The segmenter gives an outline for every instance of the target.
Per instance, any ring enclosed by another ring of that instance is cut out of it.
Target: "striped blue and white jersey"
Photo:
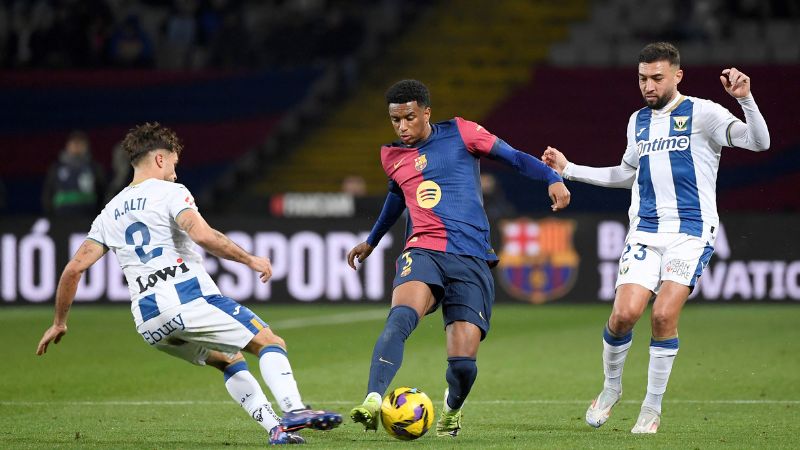
[[[181,184],[155,179],[148,179],[136,185],[128,186],[112,199],[94,221],[87,237],[103,245],[115,253],[127,281],[132,302],[132,312],[137,325],[143,321],[169,308],[203,296],[220,295],[220,291],[204,267],[202,257],[194,249],[195,244],[184,230],[178,226],[175,220],[179,213],[187,209],[197,210],[194,199],[188,190]]]
[[[630,229],[652,232],[679,232],[700,237],[705,229],[718,226],[719,220],[716,205],[716,182],[722,146],[731,146],[730,128],[738,119],[725,108],[711,101],[677,94],[675,99],[658,111],[645,107],[631,115],[627,130],[627,147],[622,162],[636,169],[636,177],[632,187],[632,199],[629,211]]]

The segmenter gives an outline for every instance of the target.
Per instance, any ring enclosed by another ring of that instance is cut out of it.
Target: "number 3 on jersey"
[[[125,238],[127,245],[135,245],[135,251],[142,263],[146,263],[154,258],[162,255],[163,248],[159,247],[155,248],[149,252],[144,251],[143,246],[149,245],[151,238],[149,229],[143,222],[134,222],[125,230]],[[137,245],[134,236],[136,233],[140,233],[142,242]]]

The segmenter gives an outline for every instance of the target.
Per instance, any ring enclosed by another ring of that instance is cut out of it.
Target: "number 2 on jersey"
[[[142,263],[146,263],[154,258],[162,255],[163,248],[159,247],[155,248],[149,252],[144,251],[143,246],[149,245],[151,238],[149,229],[143,222],[134,222],[125,230],[125,240],[128,245],[135,245],[135,251]],[[141,236],[142,243],[137,245],[134,236],[138,232]]]

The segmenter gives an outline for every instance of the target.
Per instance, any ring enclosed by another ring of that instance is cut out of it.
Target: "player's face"
[[[640,63],[638,69],[639,86],[645,102],[652,109],[662,109],[676,94],[678,84],[682,78],[682,71],[676,66],[671,65],[668,60],[662,60],[649,63]]]
[[[412,145],[428,137],[431,131],[429,123],[430,115],[430,107],[421,107],[416,101],[405,103],[389,103],[389,115],[396,134],[405,145]]]

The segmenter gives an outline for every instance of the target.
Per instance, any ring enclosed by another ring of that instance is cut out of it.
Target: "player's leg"
[[[258,423],[270,434],[270,444],[299,444],[305,442],[303,438],[297,435],[287,434],[280,424],[280,419],[273,409],[254,376],[252,375],[242,354],[238,353],[231,355],[215,351],[209,351],[206,363],[221,370],[224,376],[226,389],[234,400]]]
[[[602,426],[609,418],[611,410],[621,397],[622,393],[622,375],[625,361],[632,343],[632,329],[643,313],[652,295],[650,290],[638,284],[629,283],[618,286],[611,315],[603,331],[603,347],[602,356],[604,377],[603,390],[592,402],[586,412],[586,424],[596,428]]]
[[[651,316],[652,336],[650,346],[647,393],[642,405],[639,417],[631,432],[636,433],[655,433],[660,425],[662,400],[665,392],[674,361],[679,349],[678,324],[680,313],[697,281],[713,255],[713,244],[715,240],[715,227],[706,226],[703,231],[703,236],[699,237],[683,234],[671,237],[671,241],[667,244],[663,259],[662,275],[662,283],[653,307]]]
[[[456,437],[460,432],[462,424],[462,409],[465,401],[470,392],[478,374],[478,369],[476,361],[479,344],[488,334],[494,299],[494,282],[489,268],[485,261],[473,258],[450,255],[447,264],[447,275],[453,279],[447,286],[442,303],[442,308],[447,338],[448,367],[446,373],[447,387],[439,419],[436,427],[438,436]]]
[[[294,431],[306,428],[311,428],[321,430],[327,430],[337,427],[342,421],[341,415],[328,411],[308,409],[302,400],[287,353],[285,341],[268,327],[262,327],[249,343],[245,346],[244,350],[259,357],[259,365],[262,376],[283,412],[282,425],[287,431]]]
[[[602,426],[608,419],[612,409],[622,396],[622,375],[626,358],[632,343],[632,330],[642,315],[659,283],[662,249],[654,239],[658,238],[657,234],[633,231],[628,237],[619,265],[619,275],[616,285],[616,294],[611,314],[603,331],[603,347],[602,356],[604,376],[603,390],[591,403],[586,412],[585,419],[587,424],[596,428]]]
[[[672,281],[664,281],[653,306],[651,318],[652,334],[649,352],[650,356],[648,371],[647,392],[641,408],[640,415],[632,430],[633,433],[655,433],[660,425],[661,407],[663,396],[665,392],[674,361],[679,349],[679,342],[677,329],[680,312],[690,293],[689,287],[680,284]]]
[[[199,343],[186,341],[179,335],[174,335],[155,344],[155,348],[170,355],[187,361],[196,365],[207,365],[218,369],[223,372],[225,387],[229,394],[248,414],[255,421],[269,433],[271,444],[299,444],[304,443],[302,437],[286,434],[280,425],[278,417],[263,392],[259,384],[250,372],[242,354],[237,352],[232,354],[211,350]],[[182,321],[187,326],[188,315],[184,311]]]
[[[474,324],[464,321],[455,321],[446,326],[448,365],[446,376],[448,387],[445,392],[443,405],[437,425],[437,436],[446,436],[455,437],[460,433],[462,422],[462,407],[476,379],[478,372],[476,361],[478,349],[483,331]]]
[[[350,415],[355,422],[362,423],[366,430],[376,430],[378,425],[380,406],[384,394],[402,364],[405,341],[416,327],[421,317],[435,309],[437,300],[443,291],[443,282],[441,268],[437,260],[441,253],[422,249],[413,249],[401,254],[397,259],[396,274],[393,285],[391,308],[381,334],[375,344],[372,355],[366,396],[362,404],[353,408]]]
[[[382,397],[402,364],[405,341],[416,327],[420,318],[435,304],[435,299],[430,287],[426,283],[414,280],[398,285],[393,291],[391,308],[383,329],[375,344],[371,360],[367,392],[365,399],[362,403],[351,410],[351,418],[356,422],[361,423],[365,426],[365,430],[376,430]]]

